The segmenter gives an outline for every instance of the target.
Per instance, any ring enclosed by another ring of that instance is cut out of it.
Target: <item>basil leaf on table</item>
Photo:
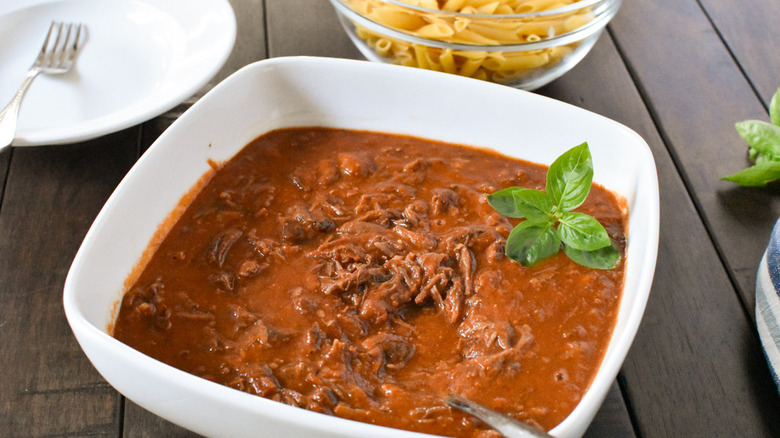
[[[746,141],[749,146],[761,154],[769,154],[773,156],[780,156],[780,126],[776,126],[766,122],[755,120],[746,120],[735,124],[735,127],[740,136]]]
[[[775,180],[780,179],[780,161],[774,161],[768,160],[759,162],[755,165],[745,169],[735,174],[727,176],[721,179],[730,181],[746,187],[762,187]]]
[[[765,186],[769,183],[780,179],[780,88],[771,99],[769,107],[770,123],[756,120],[747,120],[736,123],[735,127],[739,135],[744,139],[748,146],[748,158],[754,165],[736,173],[721,178],[748,187],[758,187]]]

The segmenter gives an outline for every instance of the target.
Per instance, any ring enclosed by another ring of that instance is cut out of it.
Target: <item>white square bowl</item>
[[[108,331],[127,278],[160,225],[184,195],[210,169],[209,160],[225,162],[256,137],[274,129],[293,126],[323,126],[389,132],[481,147],[547,165],[568,148],[587,140],[593,156],[595,181],[626,199],[630,213],[624,290],[616,325],[604,359],[594,381],[574,411],[550,433],[558,437],[579,437],[584,433],[602,403],[623,362],[642,318],[654,274],[659,234],[659,200],[656,168],[648,146],[635,132],[611,120],[564,103],[508,87],[430,71],[358,61],[318,58],[293,57],[269,59],[245,67],[211,90],[165,131],[124,178],[95,220],[73,262],[64,286],[64,306],[67,319],[82,349],[102,376],[122,394],[153,413],[201,434],[216,437],[254,437],[259,435],[278,437],[410,437],[422,435],[319,414],[254,396],[202,379],[159,362],[115,340]]]

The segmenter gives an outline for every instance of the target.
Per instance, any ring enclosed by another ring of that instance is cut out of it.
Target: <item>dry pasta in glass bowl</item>
[[[539,88],[567,72],[587,54],[605,27],[620,7],[621,0],[331,0],[348,35],[363,55],[370,60],[435,70],[494,82],[528,90]]]

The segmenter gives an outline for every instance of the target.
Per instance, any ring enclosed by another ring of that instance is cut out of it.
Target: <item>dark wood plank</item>
[[[232,51],[223,67],[211,82],[218,83],[231,74],[248,64],[263,59],[267,58],[267,46],[265,10],[265,0],[229,0],[236,16],[237,28],[236,42]]]
[[[708,19],[695,0],[658,0],[653,2],[637,1],[626,2],[611,26],[620,47],[637,78],[654,115],[693,196],[738,287],[747,311],[753,314],[756,270],[774,223],[780,215],[780,198],[772,191],[740,188],[720,178],[747,167],[746,146],[734,129],[734,123],[746,119],[767,119],[767,113]],[[725,0],[732,10],[742,8],[742,3],[735,0]],[[777,57],[775,48],[755,56]],[[659,29],[676,30],[662,33]]]
[[[200,437],[200,435],[171,423],[152,413],[145,410],[131,401],[125,400],[125,415],[126,421],[123,430],[122,438],[156,438],[160,437],[173,438],[193,438]]]
[[[0,361],[0,436],[58,436],[117,435],[120,399],[90,364],[78,346],[66,321],[61,304],[64,279],[74,255],[98,211],[136,157],[137,149],[134,133],[127,131],[81,145],[14,149],[0,215],[0,272],[4,273],[0,286],[0,340],[3,350]]]
[[[11,148],[8,148],[0,153],[0,209],[2,204],[2,199],[5,186],[6,177],[8,172],[9,165],[12,152]]]
[[[334,9],[328,0],[266,0],[266,8],[268,16],[268,37],[269,57],[290,56],[315,56],[334,57],[354,59],[364,59],[351,42],[341,27]]]
[[[184,106],[173,110],[163,117],[178,116],[183,111],[221,81],[244,66],[267,57],[267,46],[265,22],[265,0],[229,0],[236,18],[236,42],[224,65],[211,81],[191,98],[184,102]]]
[[[645,317],[623,368],[628,406],[636,418],[640,436],[779,436],[776,412],[780,411],[780,403],[767,371],[752,324],[745,312],[660,134],[652,118],[610,38],[602,38],[590,56],[571,72],[539,92],[564,100],[614,119],[637,131],[649,144],[656,160],[661,196],[661,237],[655,278]],[[638,22],[645,12],[628,9],[618,17]]]
[[[701,4],[725,41],[764,103],[767,107],[771,97],[780,86],[780,57],[777,52],[780,42],[780,27],[777,23],[780,12],[777,0],[699,0]]]
[[[612,386],[601,408],[594,419],[591,425],[584,435],[584,438],[602,438],[606,437],[615,438],[632,438],[636,436],[632,426],[626,405],[616,381]]]

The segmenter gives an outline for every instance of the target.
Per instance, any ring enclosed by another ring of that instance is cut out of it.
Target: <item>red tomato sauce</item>
[[[495,436],[483,423],[444,404],[447,394],[457,394],[548,430],[568,416],[587,390],[601,362],[614,327],[623,286],[624,256],[615,270],[592,270],[573,263],[562,252],[527,268],[504,257],[506,237],[516,222],[499,215],[487,203],[485,195],[512,185],[544,190],[546,168],[489,151],[396,135],[321,128],[291,128],[271,132],[255,140],[215,172],[171,228],[123,298],[113,332],[115,338],[169,365],[230,387],[309,410],[389,427],[460,437]],[[608,191],[595,184],[580,211],[596,216],[624,252],[626,227],[625,207]]]

